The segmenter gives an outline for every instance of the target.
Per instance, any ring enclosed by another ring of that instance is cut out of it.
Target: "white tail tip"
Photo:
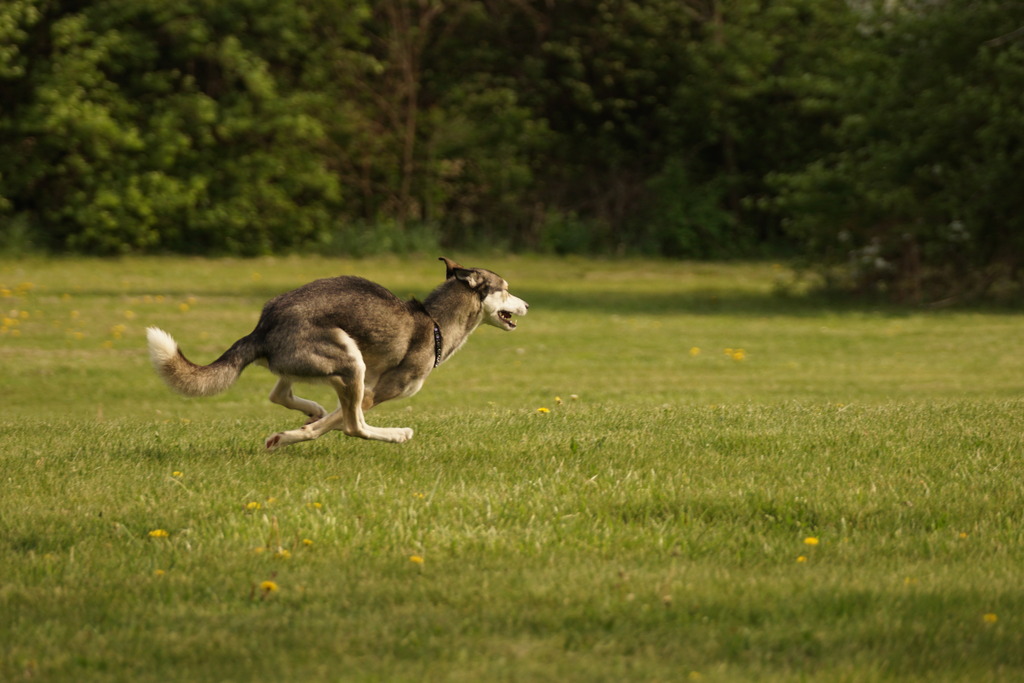
[[[178,345],[171,335],[157,327],[147,327],[147,339],[151,358],[153,363],[158,367],[162,366],[178,355]]]

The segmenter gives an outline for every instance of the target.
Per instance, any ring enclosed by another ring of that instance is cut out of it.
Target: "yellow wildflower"
[[[808,537],[803,540],[804,544],[811,546],[817,546],[819,543],[819,539],[816,537]]]
[[[549,409],[545,407],[541,407],[537,409],[538,414],[539,413],[544,414],[550,413],[550,409]]]
[[[262,504],[256,501],[251,501],[245,505],[246,510],[253,511],[259,510],[262,508]]]
[[[279,586],[273,581],[267,580],[260,583],[260,590],[266,593],[270,593],[275,592],[279,590]]]
[[[308,547],[313,545],[314,541],[310,539],[307,538],[302,540],[303,544]]]
[[[409,557],[409,561],[415,564],[422,565],[425,561],[423,557],[419,555],[412,555]]]
[[[165,538],[169,536],[169,534],[166,530],[162,529],[155,529],[150,531],[148,535],[152,538]]]
[[[689,355],[692,357],[696,357],[697,356],[701,353],[701,349],[696,346],[692,346],[689,351]]]
[[[987,613],[983,615],[983,620],[985,623],[992,624],[996,623],[998,620],[998,616],[994,613]]]
[[[803,563],[807,562],[807,557],[802,555],[797,557],[796,561],[799,563]]]
[[[284,559],[286,560],[291,558],[291,553],[288,549],[281,548],[275,553],[274,557],[277,559]]]

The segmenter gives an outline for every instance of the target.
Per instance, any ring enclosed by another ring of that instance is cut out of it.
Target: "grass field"
[[[336,433],[268,455],[262,438],[302,419],[266,400],[273,377],[254,366],[223,396],[196,400],[172,395],[152,372],[144,348],[144,327],[155,323],[172,333],[193,360],[208,362],[253,327],[264,299],[314,278],[349,272],[377,279],[401,296],[424,296],[444,273],[433,257],[339,262],[325,259],[227,260],[164,259],[0,261],[0,387],[0,680],[93,681],[1011,681],[1024,676],[1024,316],[1001,311],[917,311],[831,307],[814,298],[777,293],[791,276],[779,266],[516,258],[463,260],[499,271],[532,307],[513,334],[483,327],[414,397],[372,410],[370,424],[414,427],[416,438],[404,445],[363,442]],[[329,406],[323,386],[304,393]]]

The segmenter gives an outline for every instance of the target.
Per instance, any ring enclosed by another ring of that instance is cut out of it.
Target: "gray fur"
[[[516,328],[511,315],[526,315],[528,304],[508,293],[506,281],[490,270],[465,268],[445,257],[446,280],[423,301],[402,301],[384,287],[359,277],[344,276],[314,281],[268,301],[253,332],[237,341],[213,363],[202,367],[187,360],[168,333],[153,327],[148,332],[151,356],[157,372],[172,389],[189,396],[209,396],[226,390],[249,364],[258,362],[280,378],[269,400],[307,414],[312,420],[303,428],[275,434],[265,441],[268,449],[315,438],[334,428],[362,438],[401,442],[412,437],[412,429],[379,429],[366,424],[362,413],[383,401],[414,395],[435,366],[435,362],[447,360],[483,321],[506,330]],[[294,396],[290,388],[294,382],[328,383],[339,395],[339,408],[330,413],[314,402]],[[435,323],[443,339],[439,356],[435,359]]]

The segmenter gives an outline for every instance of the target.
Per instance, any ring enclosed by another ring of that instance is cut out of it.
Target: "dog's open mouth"
[[[513,329],[517,326],[512,317],[512,313],[504,310],[500,310],[497,314],[499,318],[509,329]]]

